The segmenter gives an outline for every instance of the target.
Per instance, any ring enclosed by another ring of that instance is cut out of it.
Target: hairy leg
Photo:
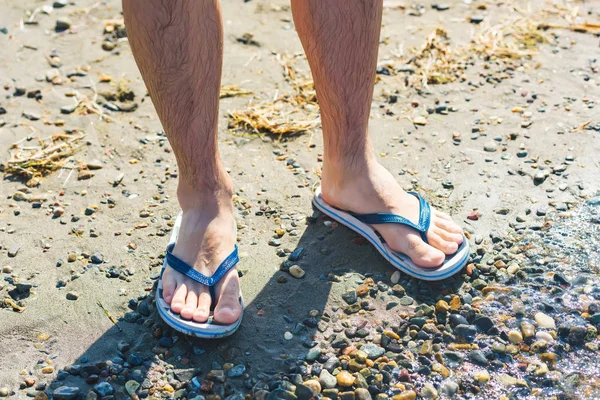
[[[335,206],[358,213],[390,212],[402,215],[413,221],[418,221],[418,201],[412,196],[403,191],[390,173],[378,163],[374,156],[368,133],[368,123],[375,79],[379,37],[382,17],[383,0],[291,0],[295,24],[311,68],[319,101],[324,139],[324,154],[322,178],[322,190],[325,201]],[[426,244],[413,229],[396,225],[375,225],[392,249],[405,253],[418,265],[429,267],[440,266],[446,254],[454,254],[462,240],[461,229],[445,214],[434,210],[431,227],[427,234],[430,245]]]
[[[217,141],[218,112],[223,50],[223,30],[220,6],[218,0],[188,1],[154,0],[123,0],[124,16],[132,52],[173,150],[179,167],[178,199],[183,211],[182,225],[174,253],[205,275],[210,275],[232,250],[235,242],[235,226],[232,201],[232,185],[219,157]],[[208,318],[211,306],[209,289],[168,268],[163,275],[164,297],[174,311],[186,318],[202,322]],[[233,269],[217,287],[217,304],[215,310],[215,320],[224,323],[234,322],[239,316],[241,308],[238,302],[239,286],[237,272]]]

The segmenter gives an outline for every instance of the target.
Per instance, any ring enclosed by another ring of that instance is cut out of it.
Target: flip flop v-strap
[[[222,262],[212,276],[207,276],[197,271],[191,266],[173,254],[172,252],[175,246],[175,242],[168,245],[166,252],[166,261],[169,266],[175,270],[196,282],[209,287],[210,293],[213,300],[213,305],[216,300],[215,286],[239,261],[238,250],[238,246],[234,244],[234,249]]]
[[[399,215],[388,213],[380,213],[360,214],[349,212],[348,213],[363,223],[371,225],[384,224],[394,224],[405,225],[418,231],[422,239],[425,243],[429,243],[426,235],[431,223],[431,208],[428,202],[419,194],[415,192],[407,192],[407,193],[416,197],[419,201],[420,210],[418,223],[416,224],[406,218]]]

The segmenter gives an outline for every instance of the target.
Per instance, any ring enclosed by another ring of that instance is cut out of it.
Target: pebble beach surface
[[[313,209],[309,203],[320,178],[322,143],[314,90],[286,1],[223,1],[226,31],[219,146],[234,185],[241,262],[238,268],[246,305],[242,327],[233,337],[215,342],[190,339],[168,328],[156,313],[156,287],[167,241],[179,210],[175,196],[178,174],[174,156],[133,61],[118,1],[25,1],[0,5],[0,161],[4,177],[0,189],[0,399],[86,399],[303,400],[325,398],[349,400],[470,399],[600,399],[600,195],[598,155],[600,151],[599,7],[592,2],[559,0],[546,3],[473,1],[400,3],[386,1],[371,121],[372,140],[378,157],[406,189],[420,192],[432,205],[452,215],[464,229],[472,248],[467,267],[459,274],[442,282],[420,282],[393,269],[364,239]]]

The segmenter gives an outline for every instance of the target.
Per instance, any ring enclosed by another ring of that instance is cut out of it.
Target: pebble
[[[134,380],[128,380],[125,385],[125,389],[130,396],[133,396],[139,388],[141,386],[140,383]]]
[[[518,344],[522,342],[523,341],[523,337],[520,331],[512,330],[508,332],[508,337],[510,342],[514,344]]]
[[[536,313],[534,318],[538,327],[543,328],[550,329],[554,329],[555,327],[555,322],[553,318],[541,312],[537,312],[539,313]]]
[[[441,4],[436,4],[432,5],[432,9],[433,8],[439,11],[445,11],[449,9],[450,7],[450,5],[445,3]]]
[[[487,383],[490,379],[490,375],[488,371],[486,370],[480,370],[475,372],[474,372],[473,376],[475,380],[479,382],[480,383]]]
[[[425,383],[423,387],[419,393],[421,397],[425,398],[426,399],[437,399],[438,395],[438,393],[434,386],[431,383],[427,382],[429,383]]]
[[[372,398],[370,392],[365,388],[356,388],[354,392],[354,396],[356,400],[371,400]]]
[[[72,22],[67,18],[61,18],[56,20],[55,26],[55,30],[58,32],[64,31],[70,29]]]
[[[400,393],[392,397],[392,400],[416,400],[417,396],[415,392],[411,390],[407,390]]]
[[[489,152],[496,152],[498,147],[496,143],[491,141],[490,142],[486,142],[484,145],[484,151]]]
[[[56,400],[73,400],[77,398],[79,396],[80,390],[78,387],[70,386],[61,386],[57,388],[56,388],[53,393],[53,398]]]
[[[534,184],[539,184],[543,183],[546,179],[547,178],[546,174],[542,171],[536,173],[533,178]]]
[[[570,344],[576,346],[582,345],[584,342],[587,331],[586,327],[582,326],[574,326],[569,329],[569,333],[567,339]]]
[[[228,371],[227,373],[228,377],[232,377],[231,378],[235,377],[239,377],[243,375],[245,373],[246,369],[245,365],[241,364],[235,366]]]
[[[46,366],[41,369],[41,373],[44,374],[52,374],[54,371],[54,367],[50,366]]]
[[[437,312],[440,313],[446,313],[450,310],[450,306],[449,305],[446,301],[442,300],[440,300],[436,303],[435,307]]]
[[[0,387],[0,397],[7,397],[9,394],[10,393],[8,388],[6,387]]]
[[[294,338],[292,337],[294,337],[292,333],[288,331],[287,330],[284,334],[284,339],[286,340],[290,340]]]
[[[289,273],[294,277],[298,279],[300,279],[304,277],[305,276],[305,272],[301,267],[297,265],[294,265],[289,268]]]
[[[305,386],[311,389],[313,396],[316,396],[320,394],[322,389],[319,381],[315,379],[311,379],[304,382]]]
[[[366,353],[367,357],[371,359],[376,359],[380,357],[385,353],[385,349],[375,344],[366,344],[362,346],[361,346],[360,350]]]
[[[401,275],[400,271],[395,271],[392,275],[390,279],[393,284],[397,284],[399,282]]]
[[[352,374],[347,371],[341,370],[336,376],[337,384],[341,387],[351,387],[354,383],[356,379]]]
[[[478,365],[485,366],[488,364],[488,361],[484,354],[481,350],[473,350],[469,352],[468,357],[470,361]]]
[[[550,333],[544,331],[540,331],[535,334],[536,339],[546,341],[547,343],[551,343],[555,340],[554,339]]]
[[[73,291],[71,291],[66,294],[66,298],[67,300],[71,300],[73,301],[78,300],[78,299],[80,296],[77,292]]]
[[[10,246],[7,253],[8,257],[12,257],[10,258],[16,257],[18,253],[22,246],[22,244],[15,244]]]
[[[336,387],[337,381],[336,377],[331,374],[327,369],[322,369],[319,375],[319,381],[323,389],[332,389]]]
[[[458,391],[459,387],[458,383],[457,383],[450,379],[443,380],[440,386],[440,392],[450,398],[454,397]]]

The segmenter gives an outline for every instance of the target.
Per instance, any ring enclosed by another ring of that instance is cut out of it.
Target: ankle
[[[377,162],[372,154],[366,154],[356,157],[346,157],[338,158],[334,157],[328,158],[324,158],[322,170],[322,178],[326,183],[336,185],[340,184],[348,180],[354,181],[359,180],[363,177],[368,178],[378,163]]]
[[[219,212],[223,211],[230,212],[233,210],[232,196],[233,198],[233,186],[230,178],[226,172],[222,171],[215,179],[204,179],[193,181],[186,180],[181,178],[178,184],[177,193],[178,199],[181,207],[184,212],[196,209],[202,209],[209,212]]]

